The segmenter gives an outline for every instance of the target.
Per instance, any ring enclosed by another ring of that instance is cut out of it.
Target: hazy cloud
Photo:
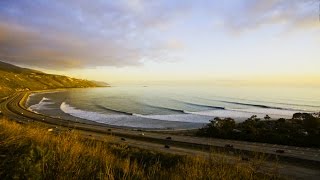
[[[183,28],[191,27],[189,21],[197,19],[191,16],[200,12],[205,16],[208,24],[216,22],[234,34],[256,29],[262,26],[277,24],[282,24],[289,29],[313,29],[319,27],[318,16],[318,5],[316,0],[271,0],[217,1],[177,1],[165,0],[161,1],[149,0],[119,0],[115,1],[65,0],[50,1],[36,0],[29,1],[13,0],[2,0],[0,4],[0,59],[5,61],[42,67],[59,69],[101,66],[120,66],[140,65],[147,61],[170,61],[178,58],[177,53],[186,47],[182,40],[169,38],[162,36],[162,32],[170,32],[170,28],[178,22],[185,22]],[[203,27],[198,27],[200,34]]]
[[[171,20],[177,15],[182,6],[171,9],[156,1],[100,1],[96,2],[80,0],[74,1],[44,1],[36,0],[34,1],[2,1],[0,4],[0,59],[16,63],[29,64],[49,68],[73,68],[93,66],[121,66],[140,65],[142,60],[159,58],[161,54],[173,49],[170,47],[161,46],[162,42],[151,37],[149,31],[169,25]],[[153,44],[152,48],[148,47],[147,44]],[[154,48],[157,45],[158,49]]]
[[[223,13],[223,25],[233,33],[241,33],[250,30],[254,30],[263,26],[278,25],[284,25],[284,31],[289,31],[301,29],[314,29],[319,28],[319,1],[315,0],[248,0],[239,7],[240,11],[233,11],[229,15],[228,12]]]

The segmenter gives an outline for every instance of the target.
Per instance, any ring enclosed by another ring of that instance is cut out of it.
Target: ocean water
[[[262,119],[267,113],[272,119],[285,118],[291,118],[294,113],[299,112],[320,112],[320,89],[313,88],[255,87],[241,87],[185,86],[118,86],[120,87],[101,88],[79,89],[65,90],[47,93],[42,93],[32,94],[29,98],[26,105],[30,110],[56,117],[60,117],[72,120],[82,119],[117,126],[123,126],[137,128],[170,128],[174,129],[197,128],[202,127],[215,117],[229,117],[233,118],[238,122],[244,121],[252,115],[256,115]]]

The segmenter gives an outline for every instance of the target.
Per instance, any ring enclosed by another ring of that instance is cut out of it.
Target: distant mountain
[[[60,75],[47,74],[39,71],[20,67],[7,63],[0,61],[0,97],[6,96],[16,91],[31,90],[41,90],[63,88],[74,88],[97,87],[105,87],[109,86],[107,83],[101,82],[78,79]]]
[[[99,87],[109,87],[110,85],[108,83],[101,81],[90,81],[94,83]]]
[[[4,71],[14,73],[32,73],[45,74],[39,71],[29,69],[25,68],[23,68],[7,63],[0,61],[0,71]]]

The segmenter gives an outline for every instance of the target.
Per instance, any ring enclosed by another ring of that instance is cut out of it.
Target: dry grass
[[[129,147],[125,145],[118,145],[110,143],[107,137],[104,142],[87,139],[82,137],[74,132],[65,132],[58,135],[34,125],[22,125],[3,119],[0,122],[0,179],[271,179],[278,179],[278,175],[267,175],[257,172],[258,168],[254,163],[244,163],[240,161],[235,163],[230,164],[223,157],[214,155],[210,158],[206,159],[199,157],[186,157],[174,155],[164,154]]]

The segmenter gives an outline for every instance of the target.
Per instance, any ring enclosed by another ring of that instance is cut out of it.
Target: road
[[[308,148],[288,146],[249,142],[219,139],[185,136],[165,133],[143,130],[137,130],[113,127],[102,124],[90,122],[76,122],[47,116],[29,111],[24,107],[25,102],[29,93],[19,92],[10,97],[0,105],[0,109],[4,115],[11,119],[26,123],[39,122],[44,124],[49,127],[58,127],[62,129],[75,129],[85,135],[91,136],[89,137],[101,138],[106,135],[113,135],[117,137],[126,138],[126,144],[146,149],[161,151],[168,153],[207,156],[212,151],[224,151],[229,152],[232,154],[241,154],[247,156],[252,153],[258,153],[265,154],[271,158],[275,159],[279,159],[284,162],[281,169],[283,173],[293,177],[311,178],[320,177],[320,149],[314,148]],[[275,153],[278,149],[284,150],[284,153]],[[233,148],[224,148],[228,144],[233,145]],[[302,165],[309,165],[309,168],[298,167]],[[165,145],[170,145],[169,149],[163,147]],[[170,136],[171,140],[165,139]],[[268,166],[272,166],[270,163]]]

